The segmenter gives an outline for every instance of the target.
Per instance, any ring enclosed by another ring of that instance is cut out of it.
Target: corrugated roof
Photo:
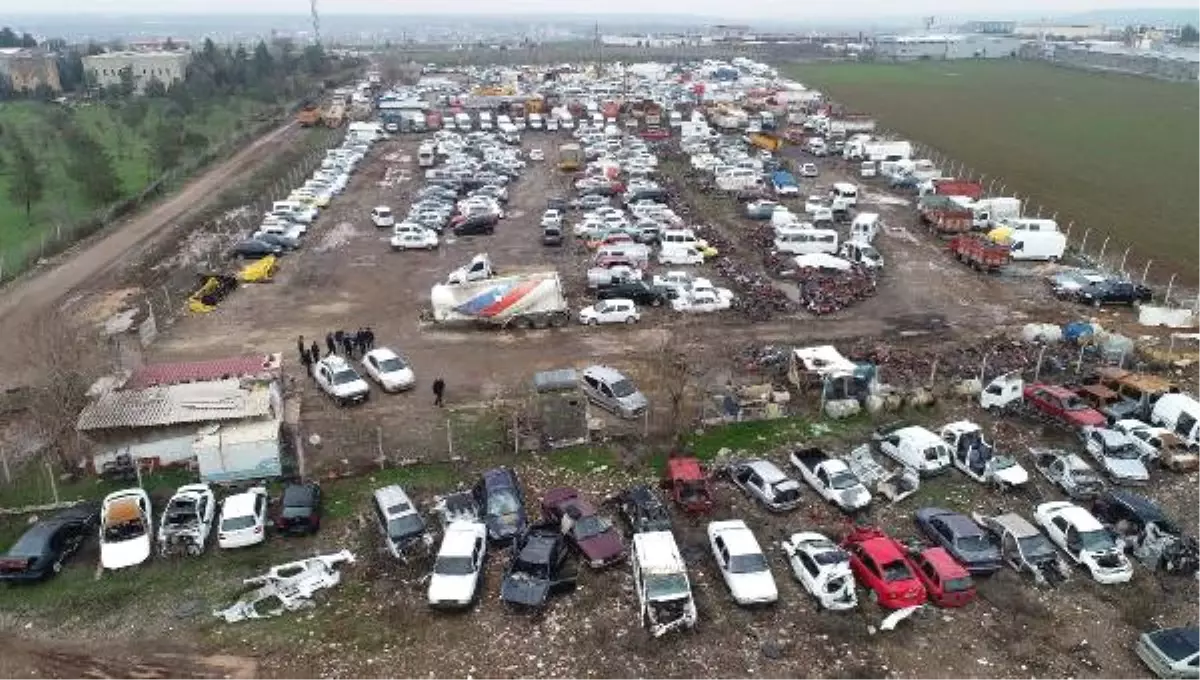
[[[279,354],[236,357],[212,360],[154,364],[144,365],[136,369],[124,385],[124,389],[137,389],[149,387],[220,380],[224,379],[256,376],[275,373],[279,368]]]
[[[123,428],[151,427],[176,424],[236,420],[266,416],[272,411],[269,389],[265,386],[242,388],[239,379],[223,380],[111,392],[85,408],[77,420],[77,430],[84,431]]]

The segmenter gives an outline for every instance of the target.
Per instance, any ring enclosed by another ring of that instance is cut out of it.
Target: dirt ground
[[[582,575],[580,588],[535,617],[506,612],[496,596],[505,555],[492,556],[482,603],[465,615],[435,615],[423,605],[425,565],[399,566],[383,558],[365,506],[366,491],[385,477],[381,473],[356,480],[354,502],[327,520],[317,538],[293,542],[278,538],[241,556],[206,555],[202,572],[154,561],[145,567],[146,591],[134,585],[108,609],[72,614],[68,599],[45,611],[31,605],[0,616],[0,629],[19,637],[10,675],[154,675],[164,662],[174,675],[246,674],[282,677],[414,676],[589,677],[995,677],[1040,676],[1142,677],[1147,674],[1130,650],[1138,631],[1195,621],[1196,582],[1138,571],[1132,584],[1104,588],[1079,571],[1060,588],[1040,590],[1007,569],[980,583],[981,600],[962,610],[929,610],[892,633],[872,633],[884,613],[869,605],[849,614],[822,613],[789,575],[777,543],[794,530],[815,529],[837,535],[847,520],[812,497],[796,513],[770,516],[723,483],[714,519],[745,518],[767,549],[781,594],[778,606],[748,611],[734,606],[708,554],[703,521],[678,517],[676,526],[701,614],[696,631],[654,641],[639,627],[628,567]],[[635,455],[579,465],[552,457],[508,455],[503,423],[486,422],[490,404],[521,400],[534,371],[607,362],[631,374],[655,403],[663,402],[654,371],[656,352],[669,342],[706,367],[706,380],[738,373],[745,346],[884,341],[920,352],[1041,319],[1069,320],[1083,315],[1046,295],[1038,267],[1015,267],[1002,277],[983,277],[957,263],[915,224],[911,208],[881,191],[865,190],[859,208],[880,211],[888,225],[876,242],[888,265],[875,296],[829,317],[796,313],[753,324],[735,312],[692,317],[648,309],[637,327],[571,328],[517,333],[430,326],[419,320],[431,286],[478,252],[488,252],[498,267],[540,265],[556,268],[564,278],[573,310],[584,305],[584,248],[571,242],[560,250],[540,246],[538,221],[547,197],[568,194],[566,179],[550,166],[533,163],[511,190],[508,213],[493,236],[447,242],[435,253],[393,253],[367,216],[375,204],[405,212],[422,174],[415,161],[419,137],[405,136],[376,145],[347,190],[320,217],[299,253],[286,256],[274,283],[241,287],[210,314],[181,316],[148,348],[150,360],[200,359],[267,351],[283,352],[301,408],[301,426],[306,442],[306,471],[315,477],[362,470],[378,459],[457,460],[448,467],[393,470],[422,504],[500,462],[517,468],[531,501],[553,486],[575,485],[597,500],[651,474]],[[322,342],[326,332],[371,325],[379,342],[411,357],[419,386],[412,394],[374,396],[363,406],[342,410],[321,396],[296,367],[295,337]],[[360,556],[339,588],[320,596],[317,609],[268,621],[227,626],[198,614],[229,600],[241,578],[294,556],[347,548]],[[924,504],[990,512],[1009,507],[1029,516],[1033,504],[1055,494],[1039,483],[1024,496],[1001,496],[954,473],[930,482],[913,500],[872,510],[871,518],[902,537],[912,536],[911,512]],[[1156,474],[1152,495],[1194,535],[1197,530],[1197,477]],[[761,266],[761,255],[747,245],[750,224],[729,200],[703,217],[733,241],[747,267]],[[822,443],[839,452],[864,439],[870,424],[861,422],[829,434],[805,426],[788,440]],[[101,305],[117,291],[147,285],[133,275],[82,293],[78,308]],[[1062,437],[1025,423],[1015,423],[1010,450]],[[176,655],[174,663],[110,648],[150,639]],[[941,424],[961,415],[985,421],[977,409],[948,404],[920,417]],[[428,386],[437,375],[448,383],[448,410],[435,409]],[[846,176],[840,163],[823,161],[817,191]],[[562,139],[529,132],[523,144],[552,151]],[[783,464],[785,450],[755,446]],[[81,658],[54,641],[76,640]],[[656,431],[664,417],[656,411],[645,427]],[[726,286],[709,266],[699,269]]]

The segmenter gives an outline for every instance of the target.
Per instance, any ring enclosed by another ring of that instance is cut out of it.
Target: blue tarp
[[[1084,322],[1073,322],[1063,326],[1063,337],[1066,342],[1076,342],[1082,339],[1090,338],[1094,333],[1094,328],[1090,323]]]

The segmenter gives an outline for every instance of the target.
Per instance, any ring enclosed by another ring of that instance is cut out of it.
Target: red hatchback
[[[943,547],[933,547],[910,553],[910,559],[916,569],[917,574],[931,600],[939,607],[951,608],[964,606],[974,600],[976,595],[975,585],[968,571],[951,557]]]
[[[868,589],[871,599],[877,601],[880,606],[890,609],[899,609],[924,604],[926,600],[926,590],[916,575],[914,566],[908,559],[902,546],[877,527],[856,527],[842,540],[842,547],[849,553],[851,569],[861,584]]]

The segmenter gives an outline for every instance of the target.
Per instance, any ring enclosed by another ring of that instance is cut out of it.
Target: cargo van
[[[1016,260],[1033,260],[1056,261],[1062,258],[1066,247],[1066,236],[1059,231],[1055,220],[1027,218],[1018,218],[1004,222],[1004,228],[991,233],[1000,232],[999,237],[994,239],[1004,243],[1004,230],[1008,230],[1007,238],[1011,248],[1011,259]]]
[[[857,187],[851,184],[843,182],[839,182],[834,184],[830,192],[830,197],[835,201],[840,200],[844,201],[847,206],[854,207],[857,205]]]
[[[668,229],[663,231],[660,238],[660,242],[663,248],[674,247],[689,247],[700,248],[699,240],[691,229]]]
[[[1169,429],[1182,439],[1193,450],[1200,446],[1200,402],[1185,394],[1176,393],[1163,395],[1155,402],[1150,418],[1151,424]]]
[[[785,229],[777,231],[774,241],[775,251],[796,255],[820,253],[835,254],[838,249],[838,234],[835,230],[825,229]]]
[[[849,239],[855,241],[868,244],[872,243],[879,230],[880,217],[878,213],[864,212],[856,215],[851,223]]]
[[[607,245],[599,247],[594,257],[594,262],[602,266],[607,262],[625,262],[639,269],[644,269],[649,262],[649,247],[642,244],[627,244]]]
[[[661,249],[658,256],[658,263],[665,265],[698,265],[703,264],[704,260],[703,254],[695,247],[684,245],[668,245],[664,244]]]

